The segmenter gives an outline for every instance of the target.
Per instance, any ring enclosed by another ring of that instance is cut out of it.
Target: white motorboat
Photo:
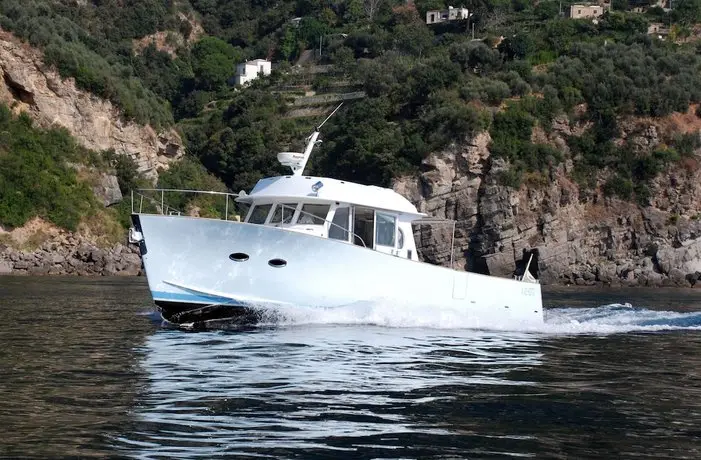
[[[475,328],[520,328],[544,323],[540,285],[526,267],[524,275],[510,279],[456,270],[419,261],[412,225],[427,218],[413,204],[393,190],[329,178],[307,176],[302,174],[320,133],[321,124],[309,138],[304,153],[280,153],[277,160],[292,169],[291,175],[261,179],[250,192],[233,195],[234,201],[250,206],[242,221],[229,218],[230,194],[223,194],[227,204],[224,219],[193,217],[171,210],[166,203],[166,191],[158,190],[160,203],[155,212],[145,212],[143,197],[132,195],[132,218],[131,241],[139,245],[151,295],[166,320],[182,324],[206,324],[213,321],[232,320],[255,321],[262,310],[299,306],[329,309],[367,301],[380,301],[413,308],[433,309],[450,308],[466,312]]]

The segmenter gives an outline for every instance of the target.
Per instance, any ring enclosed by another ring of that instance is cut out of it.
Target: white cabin
[[[261,179],[249,194],[241,196],[236,201],[251,205],[244,220],[248,223],[278,227],[353,244],[400,257],[418,261],[418,256],[412,230],[411,222],[424,217],[411,202],[392,190],[328,178],[295,175]]]

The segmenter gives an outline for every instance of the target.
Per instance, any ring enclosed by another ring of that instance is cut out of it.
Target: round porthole
[[[285,260],[277,258],[269,260],[268,264],[273,267],[278,268],[284,267],[288,264]]]
[[[243,262],[249,260],[249,255],[241,252],[237,252],[229,255],[229,259],[233,261],[239,262]]]

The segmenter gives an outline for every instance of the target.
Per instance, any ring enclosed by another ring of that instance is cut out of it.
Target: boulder
[[[672,268],[669,272],[668,276],[670,280],[674,285],[681,286],[687,286],[688,284],[685,273],[681,270],[677,268]]]
[[[597,267],[596,275],[598,280],[605,283],[609,283],[613,281],[617,277],[616,272],[616,265],[612,263],[607,263],[601,265]]]
[[[115,265],[112,261],[109,261],[105,266],[102,272],[103,276],[113,276],[117,275],[118,271]]]
[[[0,261],[0,275],[4,275],[11,274],[13,270],[13,267],[10,262],[4,261]]]
[[[66,260],[66,258],[60,254],[56,253],[52,253],[47,259],[48,262],[52,264],[57,265],[63,264]]]
[[[658,265],[663,273],[669,274],[671,270],[675,268],[680,270],[685,273],[692,273],[697,271],[701,271],[701,238],[698,238],[680,247],[676,248],[667,247],[663,249],[659,249],[656,255]]]
[[[38,266],[34,267],[30,267],[27,272],[31,275],[40,276],[44,275],[48,275],[50,271],[50,267],[46,266]]]
[[[25,270],[31,267],[33,265],[29,262],[24,260],[19,260],[16,262],[14,262],[14,269],[17,270]]]
[[[113,175],[102,173],[99,177],[97,184],[93,186],[93,191],[97,199],[106,207],[116,204],[122,201],[123,197],[119,185],[117,177]]]

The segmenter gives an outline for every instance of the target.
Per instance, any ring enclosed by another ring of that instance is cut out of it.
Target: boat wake
[[[335,308],[319,308],[295,306],[270,308],[259,307],[258,311],[262,326],[331,325],[369,325],[394,328],[471,329],[486,329],[504,331],[527,332],[562,335],[579,334],[610,334],[632,332],[650,332],[680,330],[701,330],[701,312],[680,312],[653,310],[635,307],[629,304],[613,304],[590,308],[555,308],[546,310],[546,319],[543,325],[523,325],[523,327],[483,327],[465,312],[449,308],[429,309],[413,309],[406,306],[384,302],[363,302]]]

